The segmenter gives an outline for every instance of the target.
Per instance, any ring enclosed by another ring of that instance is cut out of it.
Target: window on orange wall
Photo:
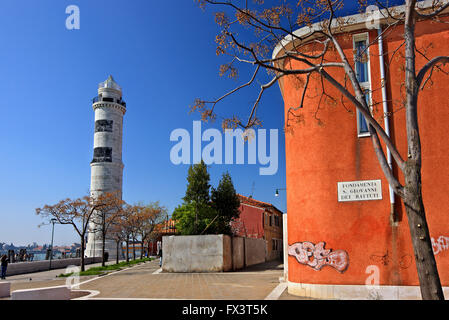
[[[371,84],[370,67],[369,44],[369,33],[361,33],[353,36],[354,53],[355,69],[356,75],[362,89],[365,95],[365,99],[369,107],[371,113]],[[370,136],[369,131],[368,124],[365,118],[361,112],[357,108],[357,133],[358,137],[363,137]]]
[[[365,118],[362,113],[358,110],[357,109],[358,119],[358,134],[359,136],[364,135],[369,135],[369,131],[368,124]],[[364,91],[365,96],[365,100],[368,106],[372,105],[371,104],[371,99],[370,97],[371,95],[368,89]]]

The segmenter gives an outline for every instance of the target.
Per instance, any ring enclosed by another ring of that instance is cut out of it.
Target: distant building
[[[283,248],[283,225],[282,212],[273,205],[269,203],[263,202],[252,198],[239,195],[241,205],[239,209],[240,213],[239,218],[231,222],[231,225],[234,235],[242,237],[251,238],[265,239],[267,252],[266,257],[268,261],[277,259],[281,259]]]
[[[162,240],[162,236],[168,236],[178,234],[175,225],[175,221],[171,219],[168,220],[155,226],[154,232],[154,238],[147,242],[145,245],[144,251],[149,253],[149,256],[153,254],[153,256],[158,254],[157,246],[157,242]],[[141,250],[142,247],[141,242],[136,242],[136,250]],[[126,246],[122,249],[126,257]],[[132,247],[130,244],[130,253],[132,253]]]

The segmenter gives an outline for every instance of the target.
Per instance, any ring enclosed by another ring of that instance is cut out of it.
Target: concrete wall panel
[[[233,244],[233,270],[236,270],[244,268],[244,239],[241,237],[234,237],[232,238]]]
[[[0,282],[0,298],[10,297],[10,282]]]
[[[232,271],[233,267],[233,263],[232,258],[233,260],[232,250],[232,246],[231,242],[232,240],[230,236],[224,235],[223,236],[223,271]]]
[[[265,262],[266,260],[266,244],[265,239],[233,238],[231,248],[231,237],[226,235],[203,235],[199,236],[164,236],[162,241],[163,249],[163,261],[162,270],[168,272],[216,272],[236,270],[249,266]]]
[[[11,293],[11,300],[70,300],[71,294],[71,290],[66,286],[59,286],[55,287],[41,288],[34,289],[16,290]]]
[[[221,235],[204,235],[200,236],[164,236],[162,241],[163,249],[163,270],[169,272],[217,272],[224,271],[225,266],[223,254],[224,244],[223,237],[228,237]],[[229,262],[227,264],[229,268]]]
[[[246,257],[245,258],[246,266],[249,266],[265,262],[266,260],[266,242],[264,239],[260,239],[246,238],[245,241],[245,253]]]

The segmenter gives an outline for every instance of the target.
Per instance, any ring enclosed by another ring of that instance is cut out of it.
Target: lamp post
[[[53,248],[54,232],[54,226],[57,221],[57,219],[53,218],[49,221],[52,223],[52,236],[50,250],[49,268],[49,270],[51,270],[51,266],[53,253]]]
[[[286,188],[277,188],[275,192],[275,197],[279,197],[279,191],[283,191],[282,190],[286,191],[288,189]]]
[[[282,231],[283,235],[282,236],[282,250],[284,270],[284,280],[287,281],[288,279],[288,246],[284,245],[288,243],[287,223],[288,223],[287,217],[287,213],[285,212],[282,216]],[[279,197],[279,190],[287,190],[287,188],[280,188],[275,190],[275,197]]]
[[[275,197],[278,197],[279,195],[279,190],[288,190],[285,188],[278,188],[280,189],[276,189],[275,193]]]

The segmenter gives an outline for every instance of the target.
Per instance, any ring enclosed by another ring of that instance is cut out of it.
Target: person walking
[[[161,247],[159,252],[160,258],[160,268],[162,265],[162,247]]]
[[[6,255],[3,255],[1,258],[1,279],[6,279],[6,275],[7,267],[9,260]]]

